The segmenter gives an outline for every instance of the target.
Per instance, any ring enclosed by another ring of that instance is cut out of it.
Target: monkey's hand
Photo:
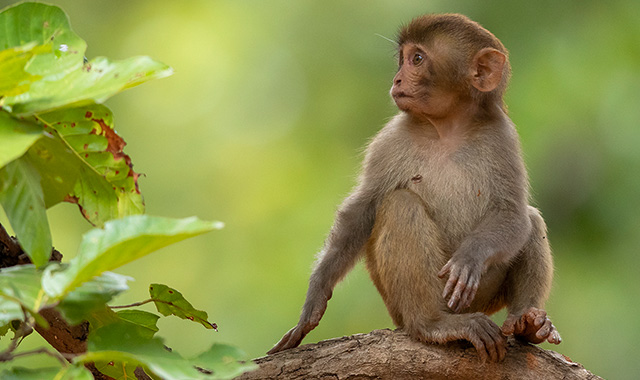
[[[272,354],[291,348],[299,346],[304,337],[317,326],[325,311],[327,306],[326,300],[324,303],[318,304],[309,313],[306,303],[300,319],[297,325],[287,332],[273,348],[266,353],[268,354]]]
[[[483,272],[483,265],[467,256],[454,254],[452,258],[446,263],[438,274],[439,278],[444,278],[448,273],[449,277],[443,290],[443,298],[448,299],[448,307],[453,311],[457,313],[470,306],[477,292],[481,276]]]
[[[313,327],[306,329],[309,330],[305,332],[305,327],[298,324],[293,328],[286,333],[282,338],[272,349],[266,353],[270,355],[290,348],[294,348],[298,346],[309,331],[313,330]]]
[[[554,344],[559,344],[562,340],[560,335],[555,327],[547,316],[546,311],[537,308],[531,307],[524,313],[520,315],[509,314],[502,326],[502,332],[506,335],[513,335],[535,344],[541,343],[545,341]]]

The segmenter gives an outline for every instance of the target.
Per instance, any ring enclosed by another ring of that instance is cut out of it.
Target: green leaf
[[[0,78],[0,96],[11,96],[26,92],[29,88],[31,83],[42,78],[40,75],[33,75],[24,70],[36,54],[51,52],[51,45],[38,45],[34,42],[0,51],[0,72],[4,74]]]
[[[80,178],[80,169],[83,164],[79,157],[58,137],[56,131],[49,131],[53,134],[46,133],[43,137],[36,141],[23,157],[39,174],[40,185],[44,192],[44,201],[46,209],[51,207],[69,197]]]
[[[127,282],[134,279],[130,277],[121,275],[111,272],[106,272],[101,275],[83,284],[65,296],[57,307],[71,324],[77,324],[83,320],[87,320],[94,312],[102,310],[109,301],[117,295],[129,289]],[[48,272],[51,267],[47,267]]]
[[[7,87],[6,93],[0,104],[11,107],[13,114],[25,115],[43,112],[70,105],[94,102],[100,103],[119,92],[152,79],[164,77],[172,74],[172,69],[164,64],[143,56],[112,62],[102,56],[83,64],[86,43],[71,30],[66,14],[58,7],[34,3],[26,3],[7,8],[0,14],[0,49],[8,51],[0,54],[0,58],[5,57],[7,68],[16,73],[6,83],[0,82],[1,88]]]
[[[54,297],[62,297],[83,283],[104,272],[112,270],[168,245],[222,227],[221,222],[205,222],[194,217],[182,219],[175,219],[149,216],[145,215],[136,215],[106,222],[103,229],[93,229],[84,235],[77,256],[70,261],[69,265],[65,270],[58,272],[46,272],[42,279],[48,294]]]
[[[90,323],[90,327],[92,331],[107,325],[117,322],[121,320],[118,316],[108,305],[105,305],[101,308],[95,309],[89,314],[85,315],[86,320]]]
[[[137,184],[138,174],[133,171],[130,157],[122,151],[126,143],[114,130],[111,110],[102,105],[91,104],[86,106],[66,109],[38,115],[38,119],[57,132],[60,137],[75,153],[74,167],[66,168],[66,172],[72,171],[80,174],[79,181],[66,200],[78,203],[84,215],[92,224],[100,226],[108,220],[129,215],[144,213],[144,203]]]
[[[0,337],[4,337],[8,332],[11,328],[11,323],[7,323],[0,327]]]
[[[29,256],[34,264],[39,267],[47,263],[52,251],[51,237],[46,212],[43,193],[40,183],[40,178],[37,172],[29,163],[22,159],[18,159],[11,162],[0,170],[0,201],[23,249]]]
[[[125,362],[103,361],[95,361],[94,364],[97,370],[103,374],[117,380],[132,380],[137,379],[135,372],[137,366],[129,364]]]
[[[165,316],[174,315],[182,319],[187,319],[201,324],[208,329],[217,329],[217,324],[208,322],[208,316],[206,312],[194,308],[182,295],[179,291],[162,284],[151,284],[149,288],[149,292],[152,299],[155,304],[158,311]]]
[[[159,330],[157,326],[157,322],[160,317],[158,315],[148,312],[140,310],[123,310],[116,313],[120,319],[137,325],[143,328],[142,332],[147,331],[148,335],[147,338],[152,338]]]
[[[111,363],[110,373],[104,372],[119,379],[124,379],[124,373],[131,373],[136,367],[140,366],[150,375],[159,377],[166,380],[199,379],[229,379],[257,367],[253,362],[240,362],[245,356],[243,352],[233,347],[220,344],[215,344],[205,352],[192,359],[185,359],[175,352],[169,352],[164,348],[163,341],[159,338],[149,338],[148,333],[143,326],[121,321],[103,327],[91,332],[88,341],[88,353],[74,359],[74,363],[84,362]],[[214,372],[210,376],[196,370],[194,365]]]
[[[15,119],[5,112],[0,110],[0,168],[23,155],[37,140],[43,136],[42,128],[36,124]]]
[[[24,313],[21,307],[20,303],[11,300],[11,299],[0,297],[0,324],[6,325],[10,324],[13,320],[24,320]]]
[[[0,163],[6,163],[22,155],[28,147],[27,153],[24,157],[40,174],[41,187],[46,190],[44,194],[45,206],[48,208],[64,200],[78,204],[83,214],[92,224],[100,226],[107,220],[144,212],[143,200],[137,188],[138,174],[133,171],[130,157],[122,152],[125,142],[114,132],[110,109],[101,105],[91,105],[86,107],[76,108],[42,115],[39,119],[50,133],[42,134],[42,128],[35,122],[31,123],[14,119],[5,112],[0,111],[0,138]]]
[[[112,62],[104,57],[98,57],[85,64],[82,68],[71,72],[63,78],[54,82],[44,80],[32,83],[29,91],[18,95],[6,97],[4,100],[5,104],[11,106],[14,113],[22,115],[45,112],[71,104],[80,105],[88,103],[101,103],[117,93],[150,80],[165,77],[172,74],[172,69],[168,66],[145,56],[139,56],[120,61]]]
[[[24,319],[20,306],[21,306],[33,316],[40,325],[48,326],[47,322],[36,312],[51,305],[50,299],[41,287],[41,272],[37,270],[33,265],[18,265],[0,270],[0,298],[7,302],[0,302],[0,314],[2,317],[0,320],[0,325],[4,325],[12,320],[19,319]]]
[[[60,380],[94,380],[92,373],[82,366],[68,366],[64,368],[42,368],[34,369],[18,367],[14,367],[10,369],[5,370],[0,373],[0,378],[4,380],[41,380],[45,379]]]
[[[82,366],[69,366],[60,370],[57,375],[52,379],[56,380],[94,380],[94,377],[90,371]]]
[[[105,326],[94,331],[88,337],[88,353],[74,359],[74,363],[83,362],[113,362],[126,368],[134,368],[141,365],[147,373],[152,374],[166,380],[176,380],[205,378],[203,374],[199,373],[189,362],[176,353],[167,351],[164,347],[162,339],[156,337],[149,339],[146,328],[124,321]]]
[[[210,349],[204,352],[195,358],[190,360],[194,365],[213,372],[213,379],[231,379],[236,377],[243,373],[256,369],[258,366],[251,361],[245,362],[240,360],[246,358],[246,354],[241,350],[232,346],[221,344],[213,344]]]
[[[7,49],[20,47],[33,42],[37,45],[50,45],[49,53],[36,55],[25,70],[30,74],[44,77],[48,80],[55,80],[74,70],[81,68],[87,44],[71,30],[67,16],[60,8],[53,6],[37,3],[22,3],[4,9],[0,15],[0,49]]]

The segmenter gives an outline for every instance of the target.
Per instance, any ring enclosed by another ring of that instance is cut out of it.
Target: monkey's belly
[[[487,213],[489,202],[488,191],[481,183],[454,179],[431,181],[427,179],[417,183],[413,181],[409,184],[409,189],[415,192],[423,200],[428,213],[439,228],[443,236],[453,244],[457,245],[473,230]]]

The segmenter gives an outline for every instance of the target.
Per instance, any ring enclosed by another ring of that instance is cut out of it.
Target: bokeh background
[[[136,277],[130,292],[116,300],[119,305],[147,298],[147,284],[160,281],[178,289],[196,306],[206,310],[219,327],[219,334],[171,317],[159,321],[168,345],[187,355],[199,353],[215,341],[237,344],[250,357],[262,356],[298,319],[313,261],[332,223],[335,210],[355,182],[365,144],[396,111],[387,93],[395,70],[393,38],[399,25],[424,12],[459,12],[470,16],[496,34],[510,51],[514,74],[507,97],[511,117],[518,126],[533,188],[533,203],[543,210],[556,258],[555,284],[547,308],[565,341],[554,349],[608,379],[634,379],[640,377],[640,278],[640,1],[466,1],[460,0],[402,1],[383,0],[355,1],[207,1],[51,0],[69,14],[74,30],[89,43],[87,57],[103,55],[117,60],[144,53],[173,66],[174,76],[134,88],[109,100],[118,132],[124,137],[136,170],[145,174],[140,183],[149,214],[225,221],[227,228],[178,244],[124,267],[118,272]],[[337,288],[320,325],[306,338],[305,343],[394,326],[361,263]],[[73,205],[64,204],[48,211],[55,245],[68,258],[73,257],[82,234],[90,228]],[[40,365],[50,359],[38,357]],[[1,0],[1,7],[14,2]]]

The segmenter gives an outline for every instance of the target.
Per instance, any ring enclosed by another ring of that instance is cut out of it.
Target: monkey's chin
[[[412,108],[411,106],[412,102],[410,97],[404,96],[400,96],[398,97],[394,97],[393,99],[397,107],[400,111],[409,112]]]

